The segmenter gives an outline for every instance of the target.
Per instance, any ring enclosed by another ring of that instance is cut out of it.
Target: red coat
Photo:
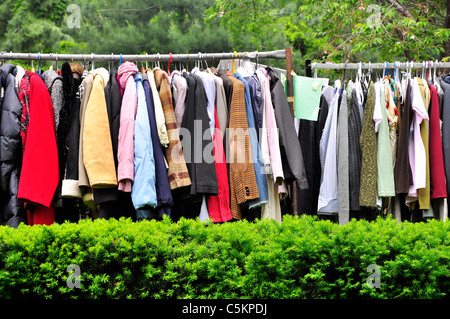
[[[21,174],[19,183],[18,198],[28,204],[32,204],[38,207],[39,215],[42,216],[41,222],[47,224],[54,220],[54,214],[52,200],[59,181],[59,174],[58,155],[56,142],[54,112],[49,92],[45,84],[36,73],[30,73],[30,118],[27,133],[27,141],[23,156],[23,161]],[[40,223],[39,220],[34,220],[34,223]],[[50,209],[42,209],[42,206]]]
[[[434,85],[430,85],[431,103],[431,108],[429,126],[429,154],[430,162],[431,194],[430,199],[443,198],[447,197],[446,180],[445,175],[443,153],[440,124],[440,115],[439,100],[436,88]]]
[[[216,109],[215,110],[215,128],[216,128],[213,140],[214,144],[214,153],[215,163],[218,185],[218,195],[212,195],[207,197],[207,203],[209,215],[213,222],[223,222],[231,220],[233,218],[231,213],[230,202],[230,193],[226,159],[223,147],[223,142],[222,133],[220,130],[219,122]]]

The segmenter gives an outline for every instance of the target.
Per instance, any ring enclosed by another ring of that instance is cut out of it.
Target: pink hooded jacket
[[[120,79],[120,86],[124,89],[121,108],[120,119],[120,123],[118,145],[118,180],[119,184],[118,189],[127,192],[131,192],[132,187],[132,183],[134,179],[134,124],[137,106],[137,94],[134,76],[138,71],[137,66],[133,63],[126,61],[118,69],[118,75]]]

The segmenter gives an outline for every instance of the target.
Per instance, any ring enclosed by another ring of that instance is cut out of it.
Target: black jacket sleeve
[[[280,151],[282,159],[282,163],[285,180],[288,183],[296,181],[300,189],[308,189],[308,186],[302,153],[299,140],[294,125],[294,118],[289,106],[283,86],[273,68],[267,66],[267,70],[271,78],[270,82],[272,102],[275,112],[276,123],[279,130],[280,146]]]

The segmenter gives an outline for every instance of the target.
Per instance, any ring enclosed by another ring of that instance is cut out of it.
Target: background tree
[[[291,0],[255,0],[251,1],[231,0],[216,0],[214,6],[207,10],[207,21],[220,21],[236,38],[243,31],[242,26],[249,32],[253,33],[252,42],[257,49],[262,49],[264,45],[271,44],[271,35],[281,31],[303,58],[335,61],[354,60],[425,60],[450,57],[450,0],[424,1],[411,1],[381,0],[377,1],[359,0],[320,1],[308,0],[297,1]]]
[[[317,60],[340,62],[347,60],[354,61],[431,60],[450,57],[450,0],[403,1],[399,0],[339,0],[331,1],[319,0],[199,0],[195,1],[177,0],[147,0],[143,1],[119,0],[93,0],[76,3],[66,0],[3,0],[0,4],[0,50],[17,52],[100,53],[183,53],[244,51],[281,49],[291,45],[294,49],[294,67],[301,73],[304,59],[309,58]],[[73,27],[68,22],[71,16],[68,6],[74,4],[80,7],[80,27]],[[272,60],[260,62],[282,67],[283,61]]]
[[[143,1],[117,0],[101,0],[81,1],[76,3],[66,0],[5,0],[0,3],[0,50],[20,52],[97,53],[134,54],[147,53],[192,53],[218,51],[229,51],[234,48],[228,31],[217,23],[204,24],[204,11],[213,4],[213,0],[184,1],[178,0],[147,0]],[[68,22],[72,13],[67,11],[68,6],[74,4],[80,7],[80,27],[73,27]]]

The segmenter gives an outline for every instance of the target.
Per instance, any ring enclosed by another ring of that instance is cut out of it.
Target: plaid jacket
[[[159,96],[163,108],[166,124],[167,133],[169,138],[169,145],[165,150],[167,163],[169,167],[168,172],[169,183],[172,190],[182,187],[191,185],[190,177],[187,169],[179,136],[179,132],[177,127],[175,115],[173,107],[170,83],[167,73],[159,68],[155,68],[153,71],[157,88],[159,91]]]
[[[20,124],[20,132],[22,139],[22,153],[24,152],[26,143],[27,131],[29,123],[30,115],[30,88],[29,71],[27,70],[25,75],[22,78],[21,82],[19,86],[18,95],[19,100],[22,106],[22,112]]]
[[[231,212],[234,219],[243,219],[239,205],[249,200],[254,199],[259,197],[252,157],[249,139],[248,126],[245,99],[245,87],[244,83],[235,78],[230,70],[225,72],[233,84],[233,91],[231,101],[229,119],[229,133],[228,137],[229,147],[229,175],[231,199]]]

